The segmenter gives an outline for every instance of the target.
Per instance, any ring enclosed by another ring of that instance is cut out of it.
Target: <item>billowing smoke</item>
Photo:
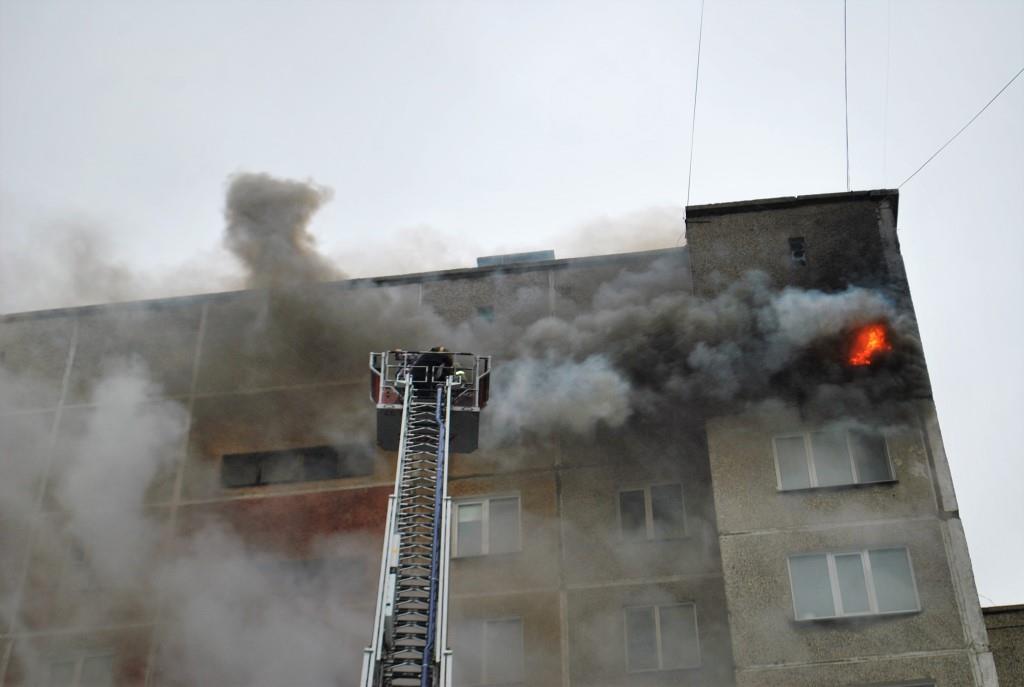
[[[183,444],[186,424],[185,411],[177,404],[151,400],[159,390],[138,361],[114,363],[112,369],[99,380],[90,399],[95,408],[65,423],[74,429],[64,431],[58,453],[64,460],[56,487],[56,499],[69,516],[67,534],[88,552],[88,563],[94,574],[116,589],[125,588],[142,578],[160,543],[159,530],[146,515],[144,508],[148,489],[158,474],[171,470]]]
[[[900,401],[921,392],[920,346],[912,316],[883,291],[852,287],[834,293],[775,288],[764,274],[751,273],[711,298],[692,294],[684,250],[606,277],[591,298],[559,298],[555,308],[537,287],[507,287],[507,308],[493,321],[466,311],[453,318],[429,306],[431,284],[379,287],[325,283],[343,275],[317,248],[308,223],[331,194],[323,186],[242,173],[230,179],[225,210],[225,244],[244,266],[246,284],[259,290],[220,300],[222,322],[208,322],[207,345],[234,359],[207,396],[282,388],[293,384],[342,385],[363,379],[368,351],[444,345],[454,350],[494,354],[496,369],[483,443],[496,454],[519,442],[561,443],[567,454],[607,450],[673,475],[680,455],[702,455],[702,419],[776,403],[811,408],[848,427],[900,421]],[[105,360],[83,408],[65,410],[56,433],[50,414],[5,414],[36,394],[32,380],[0,361],[0,535],[38,528],[44,577],[63,578],[70,540],[80,554],[78,562],[105,592],[83,602],[82,617],[104,617],[114,608],[140,603],[160,622],[155,662],[160,685],[352,684],[359,655],[338,648],[359,646],[368,639],[373,599],[353,601],[366,586],[359,573],[315,566],[296,580],[294,568],[281,568],[282,556],[305,560],[376,559],[378,543],[365,536],[332,537],[300,552],[265,551],[213,512],[203,525],[184,529],[158,506],[182,486],[172,476],[183,454],[203,453],[188,436],[190,419],[183,404],[166,400],[144,365],[134,360]],[[879,320],[889,325],[896,350],[867,375],[845,366],[843,344],[852,329]],[[358,410],[303,413],[319,435],[372,442],[371,409],[360,386]],[[18,627],[14,606],[32,611],[34,583],[22,565],[0,560],[0,612]],[[665,561],[624,557],[618,542],[601,542],[600,564],[659,566]],[[258,430],[267,436],[291,437],[287,402],[281,401]],[[713,525],[696,514],[690,526],[707,535],[694,539],[698,560],[715,558]],[[45,660],[19,645],[19,658],[33,678],[45,671]],[[564,522],[530,522],[532,533],[571,531],[571,516]],[[497,274],[491,281],[497,290],[512,281]],[[657,224],[665,234],[672,225],[663,212]],[[43,510],[59,510],[60,518],[39,517]]]
[[[225,210],[226,227],[225,244],[245,268],[249,288],[275,287],[342,278],[343,274],[317,251],[315,238],[308,230],[309,222],[317,210],[333,196],[330,189],[307,182],[278,179],[266,174],[241,173],[231,177],[228,187]]]

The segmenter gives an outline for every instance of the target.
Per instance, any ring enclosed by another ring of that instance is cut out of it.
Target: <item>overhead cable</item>
[[[897,186],[897,189],[901,188],[915,176],[937,156],[978,118],[1014,81],[1024,73],[1024,66],[975,114],[963,127],[962,127],[940,147],[909,176]]]
[[[846,182],[846,191],[851,191],[850,172],[849,133],[848,81],[848,70],[847,63],[848,59],[847,40],[847,0],[843,0],[843,33],[844,99],[845,133]]]
[[[692,183],[692,172],[694,145],[695,123],[699,81],[702,35],[704,8],[704,0],[701,0],[699,21],[698,28],[698,39],[693,100],[693,104],[691,121],[690,144],[688,170],[686,199],[684,208],[689,205]],[[677,245],[680,243],[685,235],[685,228],[677,240]]]
[[[699,25],[698,28],[698,39],[693,102],[691,122],[691,129],[687,188],[686,205],[689,205],[691,188],[695,125],[699,80],[701,51],[703,18],[704,10],[704,0],[701,0]]]

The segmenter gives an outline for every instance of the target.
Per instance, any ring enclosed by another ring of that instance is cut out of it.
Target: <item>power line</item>
[[[887,7],[887,31],[885,85],[884,94],[883,125],[883,153],[882,157],[883,167],[882,179],[884,188],[887,180],[887,134],[889,99],[889,85],[891,65],[891,35],[892,13],[892,1],[888,0]]]
[[[976,113],[976,114],[937,150],[909,176],[897,186],[897,189],[901,188],[915,176],[936,157],[980,116],[1023,72],[1024,74],[1024,66]]]
[[[843,0],[843,46],[844,68],[844,98],[845,132],[846,182],[846,191],[851,191],[850,172],[849,133],[848,83],[848,68],[847,63],[848,59],[847,40],[847,0]]]
[[[688,170],[686,199],[684,209],[689,206],[692,182],[692,172],[694,145],[695,124],[699,79],[702,38],[704,7],[704,0],[701,0],[698,30],[698,39],[692,113],[691,121],[690,144]],[[685,235],[685,225],[684,229],[678,238],[676,244],[680,244]]]

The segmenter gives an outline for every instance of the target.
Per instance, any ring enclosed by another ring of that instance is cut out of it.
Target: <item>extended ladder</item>
[[[449,687],[451,678],[451,651],[447,649],[447,613],[450,500],[447,494],[447,469],[452,387],[460,382],[452,376],[424,392],[422,385],[406,373],[397,469],[394,494],[390,495],[372,644],[364,651],[361,683],[362,687]]]

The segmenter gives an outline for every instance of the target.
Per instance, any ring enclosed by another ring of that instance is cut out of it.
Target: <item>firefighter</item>
[[[435,384],[443,382],[452,372],[452,354],[443,346],[437,346],[422,354],[414,362],[413,373],[414,391],[417,398],[431,398],[434,392]]]

